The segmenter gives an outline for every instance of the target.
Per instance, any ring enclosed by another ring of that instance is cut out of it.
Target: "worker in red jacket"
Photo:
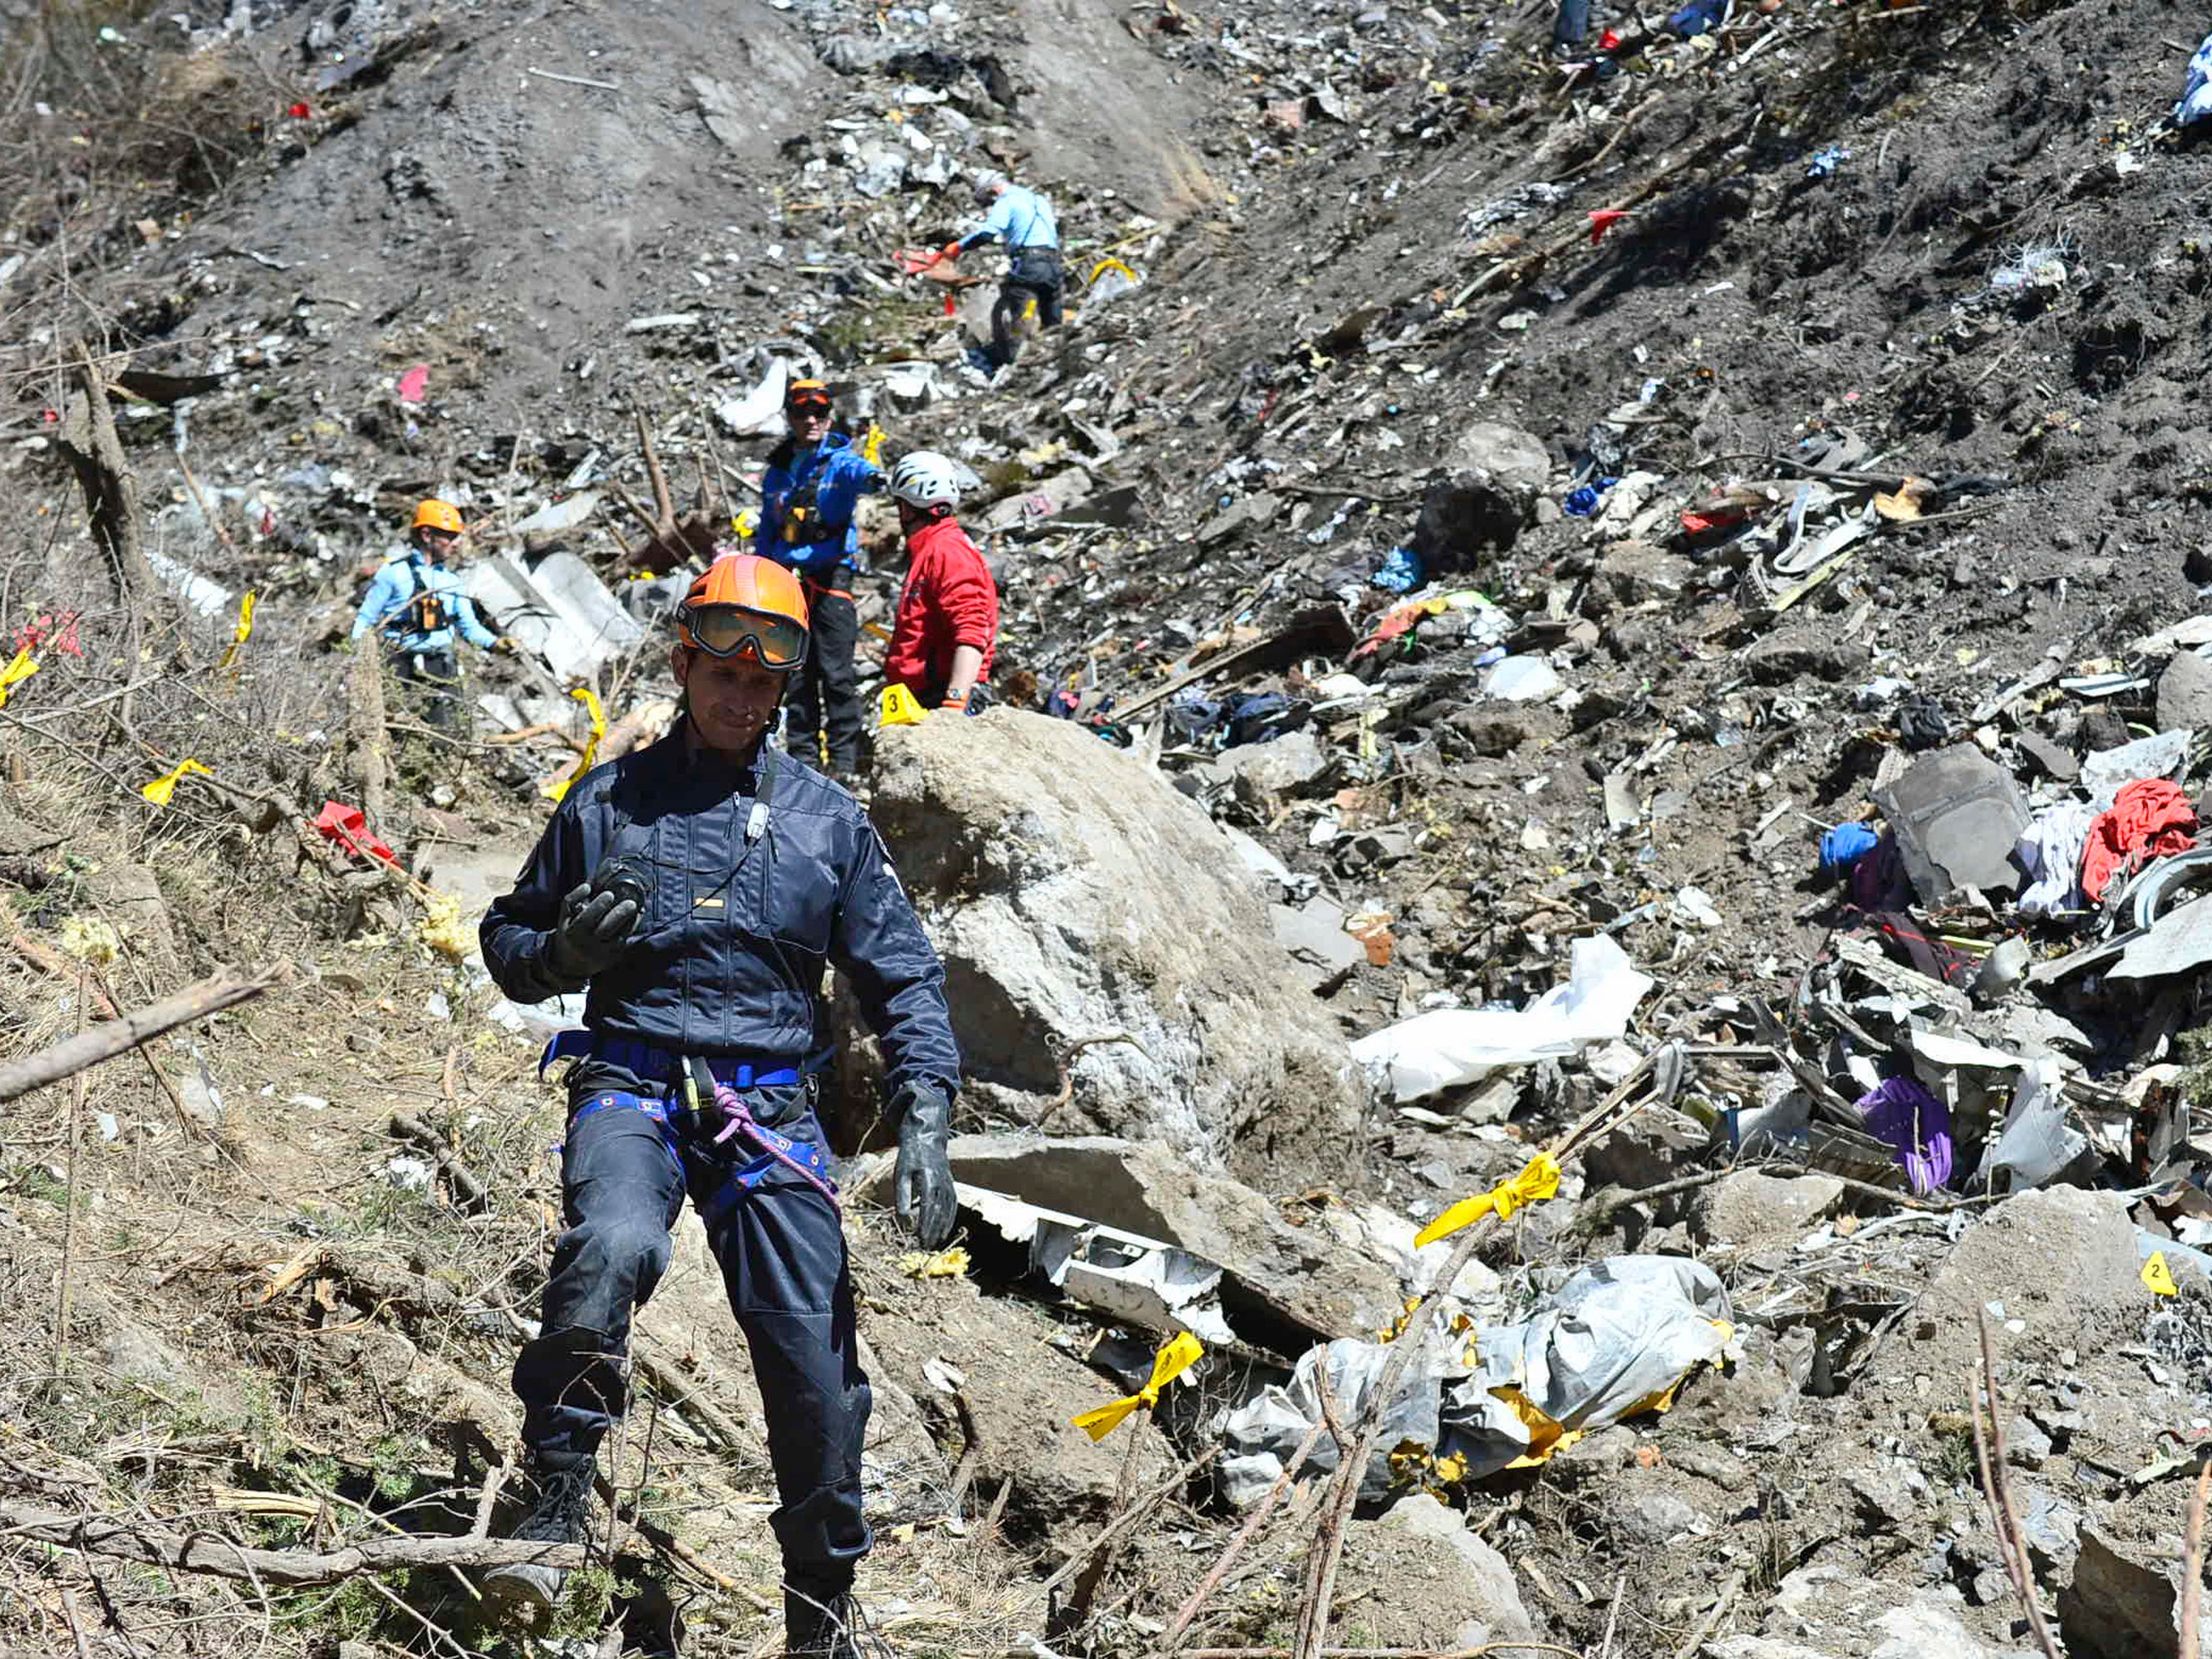
[[[884,666],[888,681],[908,687],[922,707],[973,713],[981,708],[981,689],[989,678],[999,622],[999,601],[994,582],[981,554],[953,517],[958,497],[960,468],[942,454],[924,451],[908,454],[893,469],[889,492],[896,501],[910,559]]]

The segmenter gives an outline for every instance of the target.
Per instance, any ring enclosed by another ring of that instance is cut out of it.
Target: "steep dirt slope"
[[[166,1085],[97,1073],[79,1189],[75,1370],[54,1362],[53,1291],[67,1236],[64,1102],[10,1105],[2,1188],[11,1345],[27,1358],[0,1399],[34,1443],[8,1457],[7,1495],[61,1508],[131,1510],[269,1544],[471,1521],[495,1445],[512,1432],[505,1370],[556,1219],[550,1097],[528,1081],[529,1043],[484,1015],[491,999],[414,933],[399,896],[303,865],[191,782],[159,815],[134,798],[155,763],[210,760],[309,805],[331,782],[341,669],[319,635],[405,501],[434,488],[493,524],[602,471],[642,495],[633,406],[672,459],[744,473],[765,446],[719,434],[706,410],[782,350],[871,392],[898,444],[939,442],[984,476],[984,496],[1018,498],[1075,462],[1136,492],[1138,522],[1058,536],[1036,525],[993,543],[1007,592],[1006,666],[1124,702],[1315,604],[1345,602],[1363,629],[1392,598],[1368,583],[1479,421],[1533,432],[1549,471],[1510,545],[1437,573],[1481,587],[1577,701],[1501,710],[1476,696],[1487,641],[1449,636],[1363,667],[1388,709],[1326,718],[1324,768],[1294,787],[1233,786],[1179,741],[1164,764],[1352,914],[1382,918],[1396,953],[1329,987],[1347,1030],[1366,1030],[1437,994],[1519,999],[1560,977],[1567,938],[1619,921],[1618,938],[1668,981],[1640,1035],[1704,1031],[1714,994],[1787,995],[1825,933],[1810,846],[1894,749],[1889,714],[1856,690],[1881,675],[1935,696],[1960,730],[1988,695],[2056,650],[2069,665],[2197,609],[2212,458],[2196,416],[2207,365],[2203,153],[2154,130],[2202,22],[2150,0],[1977,9],[1806,6],[1746,12],[1722,46],[1664,42],[1571,80],[1529,9],[1346,4],[1182,11],[1104,0],[880,13],[842,2],[252,8],[257,33],[223,34],[234,8],[186,5],[226,79],[157,82],[247,152],[219,191],[119,161],[105,120],[16,110],[9,246],[10,487],[36,506],[12,550],[7,602],[80,608],[91,661],[62,663],[1,709],[13,804],[36,843],[0,864],[14,918],[37,953],[0,964],[0,1023],[27,1050],[71,1024],[86,866],[158,866],[176,915],[173,958],[117,969],[118,1001],[178,984],[216,959],[289,955],[302,983],[161,1051]],[[1858,1383],[1882,1403],[1808,1386],[1828,1327],[1793,1310],[1658,1430],[1611,1432],[1480,1498],[1546,1631],[1595,1648],[1621,1575],[1633,1652],[1674,1653],[1707,1607],[1723,1547],[1742,1568],[1724,1637],[1859,1659],[1875,1645],[1844,1595],[1819,1632],[1777,1594],[1799,1561],[1966,1597],[1973,1630],[2011,1639],[2008,1596],[1962,1452],[1964,1311],[1989,1299],[2029,1310],[2038,1411],[2073,1415],[2081,1465],[2124,1475],[2193,1407],[2104,1352],[2142,1320],[2127,1218],[2112,1204],[2033,1210],[1947,1270],[1960,1216],[1822,1245],[1864,1276],[1843,1300],[1933,1296],[1947,1322],[1874,1344]],[[964,1283],[911,1280],[881,1218],[856,1217],[869,1338],[884,1359],[881,1514],[872,1590],[909,1650],[995,1650],[1035,1635],[1038,1584],[1097,1523],[1121,1478],[1065,1426],[1109,1389],[1095,1327]],[[165,548],[263,594],[243,702],[210,670],[229,617],[190,627],[174,682],[112,721],[131,670],[46,428],[71,341],[222,379],[179,420],[162,410],[125,422]],[[623,1453],[649,1519],[686,1541],[623,1566],[695,1595],[701,1647],[768,1640],[765,1489],[738,1346],[695,1255],[671,1288],[659,1458]],[[964,170],[1025,165],[1066,209],[1079,274],[1119,247],[1146,284],[1081,322],[1064,375],[1033,357],[997,387],[963,374],[933,294],[893,286],[890,252],[930,245],[966,211]],[[1865,466],[1990,483],[1960,515],[1887,534],[1779,616],[1744,603],[1736,570],[1679,534],[1680,509],[1742,477],[1790,477],[1801,440],[1849,428]],[[116,1575],[106,1650],[331,1651],[340,1638],[441,1645],[388,1600],[358,1589],[257,1600],[252,1589]],[[511,860],[544,812],[538,770],[416,745],[393,832],[441,881],[441,848]],[[1404,1117],[1377,1121],[1365,1182],[1408,1217],[1518,1160],[1526,1136],[1592,1079],[1534,1087],[1477,1140]],[[1135,1652],[1211,1558],[1209,1488],[1115,1581],[1123,1621],[1097,1634]],[[1575,471],[1652,473],[1650,546],[1562,511]],[[8,1640],[61,1652],[71,1625],[51,1557],[13,1550]],[[395,1111],[429,1114],[491,1183],[488,1210],[458,1199],[452,1175],[400,1169]],[[1294,1564],[1241,1585],[1216,1634],[1274,1644]],[[1814,1282],[1795,1245],[1717,1255],[1732,1283],[1778,1298]],[[1325,701],[1341,648],[1214,685]],[[1524,1291],[1531,1263],[1609,1246],[1526,1223],[1492,1262]],[[2093,1297],[2049,1271],[2047,1238],[2094,1236]],[[940,1364],[969,1364],[982,1446],[954,1497],[966,1431]],[[396,1582],[473,1640],[466,1593],[442,1575]],[[2195,1314],[2165,1315],[2154,1352],[2202,1371]],[[206,530],[173,451],[179,434],[233,539]],[[1622,1246],[1710,1242],[1670,1206]],[[1656,1182],[1670,1149],[1623,1152],[1609,1179]],[[902,181],[869,194],[868,146],[905,153]],[[185,37],[159,17],[121,19],[136,52]],[[563,1633],[597,1636],[610,1583],[573,1607]],[[605,512],[568,544],[612,569]],[[2007,716],[2069,743],[2078,709]],[[2172,1485],[2133,1514],[2161,1551]],[[933,390],[901,398],[888,371],[928,362]],[[1726,920],[1717,933],[1673,906],[1694,886]],[[430,369],[428,402],[402,405],[395,382]],[[1613,822],[1607,781],[1625,778],[1635,811]],[[1139,1471],[1153,1486],[1173,1469],[1156,1441]]]

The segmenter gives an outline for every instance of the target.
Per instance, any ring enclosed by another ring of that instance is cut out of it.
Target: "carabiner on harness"
[[[836,1206],[839,1202],[836,1186],[827,1176],[828,1158],[819,1148],[768,1128],[755,1118],[735,1088],[717,1079],[703,1057],[687,1056],[684,1081],[687,1100],[696,1123],[711,1132],[711,1144],[719,1148],[740,1134],[763,1152],[797,1174]]]

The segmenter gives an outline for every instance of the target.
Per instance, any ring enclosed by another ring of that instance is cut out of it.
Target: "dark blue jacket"
[[[841,563],[858,562],[859,546],[854,519],[860,496],[881,486],[881,475],[844,434],[830,433],[817,447],[804,449],[787,438],[771,453],[762,480],[763,514],[757,550],[819,580]],[[813,497],[813,512],[797,541],[786,540],[786,527],[794,497],[810,491]]]
[[[757,787],[758,764],[740,773],[708,755],[693,758],[680,729],[665,739],[588,772],[559,805],[510,894],[494,902],[479,929],[485,964],[502,992],[526,1004],[584,988],[555,975],[547,955],[562,899],[616,851],[646,859],[651,891],[648,910],[621,963],[590,980],[584,1024],[593,1031],[680,1054],[753,1058],[767,1069],[803,1065],[818,1051],[817,992],[826,960],[843,969],[885,1052],[890,1086],[927,1080],[956,1090],[961,1066],[944,992],[944,971],[869,820],[851,795],[790,756],[780,757],[765,830],[746,857],[744,830]]]

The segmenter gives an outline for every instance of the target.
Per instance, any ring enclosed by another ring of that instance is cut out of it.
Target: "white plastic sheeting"
[[[1439,1010],[1419,1015],[1355,1041],[1350,1049],[1357,1061],[1377,1071],[1397,1102],[1410,1101],[1457,1085],[1479,1081],[1495,1071],[1577,1054],[1588,1046],[1621,1038],[1637,1004],[1652,989],[1652,979],[1636,969],[1619,944],[1607,935],[1577,939],[1572,944],[1571,977],[1522,1010]]]

